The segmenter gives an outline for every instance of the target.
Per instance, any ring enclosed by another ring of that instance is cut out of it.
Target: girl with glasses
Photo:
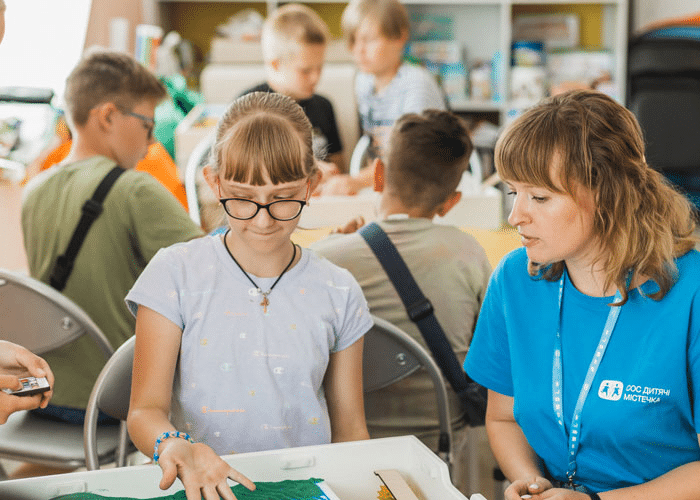
[[[295,245],[290,239],[305,203],[322,178],[312,152],[312,128],[302,109],[291,99],[276,93],[251,93],[233,102],[218,124],[210,165],[204,168],[205,178],[227,213],[228,229],[224,235],[212,235],[159,251],[125,299],[137,318],[134,372],[128,425],[133,442],[163,469],[161,487],[168,488],[177,476],[183,482],[188,499],[233,500],[227,478],[254,489],[251,481],[230,467],[219,455],[369,438],[364,417],[362,382],[363,336],[372,325],[367,305],[360,288],[350,273]]]

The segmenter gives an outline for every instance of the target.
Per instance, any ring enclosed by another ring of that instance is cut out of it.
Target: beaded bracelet
[[[159,445],[166,439],[173,437],[181,438],[186,440],[191,443],[195,443],[188,433],[177,431],[167,431],[169,432],[164,432],[160,435],[158,437],[155,442],[153,458],[155,464],[158,465],[160,456],[159,457],[158,451]]]

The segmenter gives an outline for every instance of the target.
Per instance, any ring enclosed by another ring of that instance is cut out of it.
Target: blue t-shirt
[[[646,296],[659,289],[651,280],[631,292],[628,303],[624,305],[582,411],[576,480],[593,491],[604,491],[647,482],[685,463],[700,460],[700,412],[693,412],[694,402],[700,399],[700,254],[693,250],[677,260],[679,279],[663,299],[658,302]],[[555,418],[552,396],[552,365],[558,317],[558,282],[534,279],[528,275],[526,249],[518,249],[506,256],[493,273],[465,364],[465,369],[474,380],[499,393],[514,397],[514,416],[532,447],[555,479],[566,481],[568,433],[573,412],[585,375],[601,336],[612,297],[591,297],[581,293],[565,278],[562,318],[563,410],[567,435],[562,431]]]

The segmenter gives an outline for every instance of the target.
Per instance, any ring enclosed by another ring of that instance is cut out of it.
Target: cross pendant
[[[264,314],[268,313],[267,312],[267,306],[269,305],[269,301],[266,295],[263,294],[263,299],[260,304],[263,308]]]

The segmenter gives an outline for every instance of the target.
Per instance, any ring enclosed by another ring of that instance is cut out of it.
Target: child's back
[[[393,127],[386,154],[386,164],[375,159],[376,185],[381,191],[378,224],[397,249],[424,295],[430,300],[449,343],[460,361],[465,358],[491,270],[485,251],[474,238],[455,227],[432,223],[434,215],[445,215],[461,198],[456,189],[467,164],[472,148],[466,129],[457,117],[446,111],[429,110],[419,115],[413,114],[404,115]],[[421,372],[385,389],[367,394],[365,399],[368,428],[373,438],[414,433],[437,452],[439,423],[433,385],[427,373]],[[358,281],[368,302],[371,312],[404,330],[428,350],[427,344],[415,323],[409,318],[399,294],[369,246],[359,233],[333,235],[312,245],[313,249],[333,262],[348,269]],[[469,440],[462,423],[458,423],[453,430],[454,483],[467,494],[465,443]],[[459,399],[448,384],[448,391],[453,422],[459,422],[463,412]]]

